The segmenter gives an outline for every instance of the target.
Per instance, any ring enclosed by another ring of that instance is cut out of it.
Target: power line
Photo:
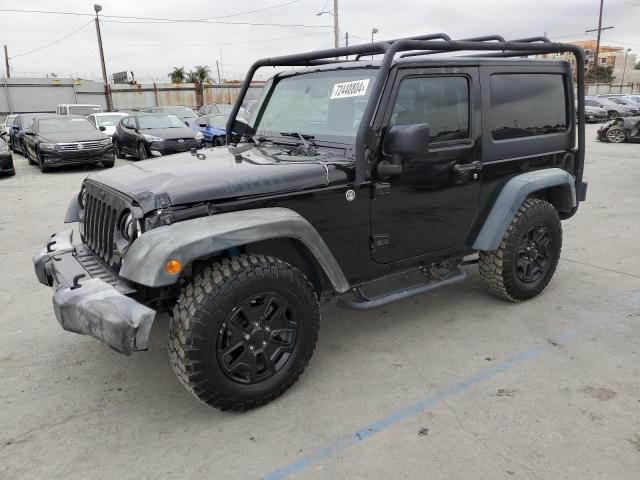
[[[166,18],[113,15],[101,15],[101,21],[117,23],[194,23],[217,24],[239,25],[262,26],[296,27],[307,28],[329,28],[329,25],[286,24],[279,23],[257,22],[239,22],[221,21],[209,19],[186,19]],[[16,9],[6,9],[2,8],[0,12],[27,13],[61,15],[84,16],[93,17],[93,14],[89,14],[74,12]],[[248,12],[242,12],[230,15],[233,16],[242,15],[246,13],[252,13],[259,10],[255,10]],[[292,1],[284,4],[264,8],[274,8],[293,3]]]
[[[192,43],[178,44],[174,43],[166,44],[143,44],[131,43],[103,42],[107,45],[112,45],[134,47],[157,47],[161,48],[176,47],[193,47],[212,46],[231,45],[244,44],[259,43],[289,39],[302,38],[326,35],[326,33],[315,33],[313,34],[279,37],[272,38],[251,40],[209,43]]]
[[[14,55],[9,58],[13,59],[34,53],[44,49],[48,47],[59,43],[88,26],[90,24],[94,22],[91,20],[80,27],[61,38],[53,42],[51,42],[45,45],[29,51]]]
[[[294,0],[274,5],[254,10],[237,13],[220,16],[214,18],[229,18],[243,15],[247,14],[251,14],[268,10],[282,7],[294,4],[299,2],[302,0]],[[212,18],[207,18],[204,20],[209,20]]]
[[[65,72],[76,66],[85,60],[92,55],[97,51],[97,47],[93,49],[92,49],[89,53],[71,65],[62,69],[57,71],[58,74]]]

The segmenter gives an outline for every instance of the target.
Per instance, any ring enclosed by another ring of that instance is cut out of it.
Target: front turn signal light
[[[182,265],[180,261],[176,259],[170,259],[165,263],[164,270],[167,274],[171,275],[175,275],[179,273],[181,271]]]

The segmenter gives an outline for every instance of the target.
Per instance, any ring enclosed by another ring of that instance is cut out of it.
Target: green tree
[[[211,72],[209,66],[198,65],[194,67],[194,70],[190,71],[188,75],[189,81],[193,83],[203,83],[211,81],[209,76]]]
[[[183,67],[174,67],[172,71],[169,74],[172,83],[183,83],[185,79],[185,68]]]
[[[634,69],[636,70],[640,70],[640,61],[638,61],[635,65]]]
[[[590,84],[595,83],[602,83],[611,84],[615,78],[613,74],[613,67],[608,67],[596,66],[595,69],[591,68],[587,71],[586,76],[586,82]]]

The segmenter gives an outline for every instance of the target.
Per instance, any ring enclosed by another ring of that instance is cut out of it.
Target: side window
[[[428,123],[430,128],[430,141],[435,143],[449,141],[470,139],[469,124],[469,87],[468,78],[461,76],[454,77],[417,77],[404,79],[400,85],[390,121],[390,125]]]
[[[491,109],[491,121],[492,139],[497,140],[504,140],[563,132],[568,129],[568,113],[564,77],[560,74],[537,74],[519,73],[517,74],[495,74],[491,76],[490,83]]]
[[[592,106],[596,107],[600,105],[596,102],[592,100],[585,100],[585,106]]]
[[[133,128],[133,117],[128,117],[124,119],[123,119],[122,123],[124,127],[129,128]]]
[[[209,126],[208,118],[206,116],[202,116],[197,119],[196,122],[199,126],[202,125]]]

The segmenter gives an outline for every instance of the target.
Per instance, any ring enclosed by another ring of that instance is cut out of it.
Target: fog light
[[[179,273],[181,269],[182,266],[180,261],[176,259],[169,259],[165,264],[164,268],[165,272],[171,275],[175,275]]]
[[[159,151],[155,150],[151,150],[151,154],[154,156],[159,157],[157,156],[162,156],[162,153]]]

